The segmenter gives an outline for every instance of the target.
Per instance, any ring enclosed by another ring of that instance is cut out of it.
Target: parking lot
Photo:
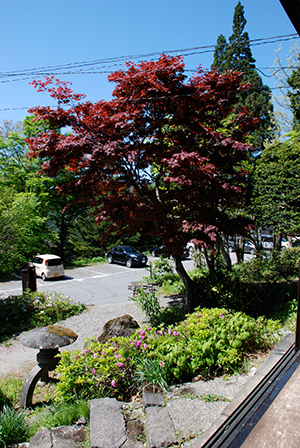
[[[128,268],[124,265],[103,263],[99,265],[83,267],[70,270],[66,270],[64,279],[50,280],[44,282],[39,278],[37,278],[37,291],[55,291],[87,305],[100,305],[121,303],[128,300],[128,283],[131,282],[142,280],[144,276],[148,276],[150,272],[143,268]],[[8,282],[0,283],[0,298],[4,298],[10,295],[22,294],[22,283],[21,278]],[[184,266],[188,270],[193,270],[194,264],[191,258],[183,261]],[[232,262],[234,263],[236,259],[234,253],[231,253]],[[149,261],[155,262],[158,258],[149,257]],[[245,261],[253,256],[246,254]]]

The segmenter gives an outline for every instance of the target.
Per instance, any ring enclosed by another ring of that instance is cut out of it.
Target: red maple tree
[[[180,254],[187,242],[192,239],[197,244],[213,248],[219,232],[231,233],[246,231],[248,223],[237,213],[243,201],[246,172],[241,165],[252,148],[246,142],[247,133],[256,127],[256,120],[249,116],[245,110],[234,116],[233,109],[237,94],[250,87],[241,82],[242,75],[236,72],[199,71],[189,80],[185,79],[183,58],[163,55],[155,62],[127,63],[126,70],[118,70],[107,78],[116,84],[111,101],[85,102],[82,95],[74,94],[67,84],[53,78],[32,82],[39,91],[48,91],[58,102],[57,108],[35,107],[30,111],[39,119],[46,119],[50,126],[48,131],[30,139],[31,154],[44,160],[43,171],[50,176],[57,176],[62,168],[73,173],[72,179],[60,187],[61,193],[75,193],[88,200],[97,222],[105,220],[108,224],[107,231],[135,233],[147,232],[160,237],[169,254],[173,255],[177,271],[186,288],[185,312],[191,312],[194,307],[194,284],[182,265]],[[59,130],[66,127],[71,131],[66,135],[62,134]]]

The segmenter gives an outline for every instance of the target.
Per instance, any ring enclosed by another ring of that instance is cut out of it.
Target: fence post
[[[295,346],[295,350],[298,351],[300,347],[300,269],[299,267],[299,271],[298,288],[298,298],[297,311],[296,330]]]

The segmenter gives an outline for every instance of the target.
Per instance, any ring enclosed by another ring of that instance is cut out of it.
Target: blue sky
[[[129,55],[135,55],[175,51],[183,55],[187,53],[197,53],[184,58],[187,69],[195,69],[200,64],[205,68],[209,68],[213,59],[213,50],[200,55],[200,50],[184,51],[190,48],[215,45],[218,35],[222,33],[228,39],[232,32],[233,13],[238,0],[51,0],[11,0],[2,2],[0,21],[1,44],[0,53],[0,123],[4,119],[23,120],[27,113],[27,108],[37,105],[53,105],[54,101],[45,94],[37,93],[28,83],[34,78],[41,78],[30,74],[35,68],[46,67],[60,66],[59,73],[64,73],[71,70],[66,64],[94,61],[125,56],[126,61],[132,59]],[[247,21],[246,29],[251,40],[296,33],[279,0],[242,0]],[[72,82],[74,91],[87,94],[87,100],[94,101],[102,99],[110,100],[113,87],[107,80],[107,73],[95,74],[58,74],[58,78]],[[270,76],[268,68],[273,65],[275,57],[274,53],[279,47],[279,41],[265,45],[253,46],[252,51],[257,67]],[[113,71],[122,67],[113,62],[100,67],[99,63],[94,65],[93,71]],[[281,54],[284,59],[294,41],[282,42]],[[15,81],[9,81],[8,73],[13,72],[17,75],[29,68],[28,74],[14,77]],[[275,79],[262,77],[264,83],[272,87]]]

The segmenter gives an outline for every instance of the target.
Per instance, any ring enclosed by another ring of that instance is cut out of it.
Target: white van
[[[46,254],[44,255],[37,255],[32,261],[36,271],[36,276],[41,277],[43,281],[45,281],[50,278],[64,278],[64,268],[62,260],[59,256],[54,255],[50,254]]]

